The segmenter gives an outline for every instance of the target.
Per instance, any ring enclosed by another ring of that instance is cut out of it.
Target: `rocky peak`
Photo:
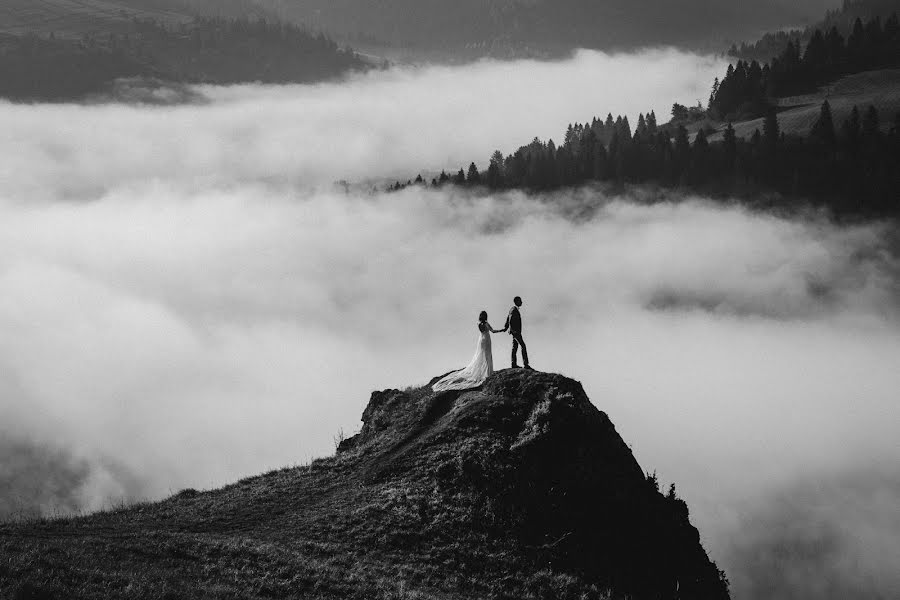
[[[339,452],[363,463],[372,482],[394,482],[424,490],[447,501],[471,503],[479,508],[452,526],[507,535],[520,548],[526,548],[529,559],[579,576],[592,585],[618,590],[632,597],[675,598],[728,598],[725,579],[702,549],[697,531],[689,522],[687,505],[675,496],[660,494],[655,478],[647,477],[608,417],[591,403],[580,383],[562,375],[511,369],[495,373],[479,390],[432,392],[430,387],[374,392],[363,414],[361,432],[343,444]]]

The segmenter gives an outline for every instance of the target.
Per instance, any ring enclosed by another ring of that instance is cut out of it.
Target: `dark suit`
[[[526,345],[522,337],[522,319],[518,307],[513,306],[508,315],[506,323],[506,327],[513,339],[511,358],[511,364],[513,367],[517,366],[517,352],[520,345],[522,352],[522,359],[525,367],[529,367]]]

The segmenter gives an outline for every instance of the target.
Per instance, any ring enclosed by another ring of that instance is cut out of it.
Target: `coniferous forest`
[[[781,54],[789,41],[805,46],[810,40],[817,30],[827,32],[834,28],[846,37],[851,33],[857,20],[864,22],[889,15],[897,9],[897,0],[844,0],[839,8],[828,11],[820,22],[803,28],[782,29],[765,34],[757,41],[749,43],[745,42],[732,44],[727,54],[735,60],[742,59],[748,62],[755,60],[764,63]]]
[[[774,98],[809,92],[844,75],[868,70],[900,67],[900,23],[895,12],[883,23],[877,16],[865,23],[857,18],[847,39],[834,26],[826,32],[816,29],[803,51],[798,41],[788,39],[784,48],[770,63],[761,64],[755,60],[748,61],[738,60],[736,65],[730,65],[723,79],[714,82],[709,105],[710,116],[719,119],[739,119],[763,116]]]
[[[896,13],[883,24],[876,18],[864,24],[858,19],[847,41],[833,29],[827,35],[817,30],[803,52],[791,42],[771,65],[760,66],[757,62],[732,64],[721,82],[715,81],[708,108],[673,105],[671,121],[659,125],[655,113],[641,114],[634,129],[626,116],[595,118],[589,123],[569,125],[561,143],[536,139],[507,156],[496,150],[490,158],[487,169],[482,173],[474,162],[454,175],[443,172],[430,183],[434,186],[450,184],[501,189],[544,191],[594,182],[621,184],[650,184],[703,192],[718,197],[738,197],[788,208],[809,203],[827,208],[840,217],[876,217],[900,215],[900,114],[881,115],[873,105],[855,106],[845,120],[836,123],[827,99],[820,105],[818,119],[806,135],[781,132],[775,98],[812,89],[843,75],[870,69],[900,66],[900,32]],[[731,121],[763,116],[763,124],[747,139],[737,136]],[[691,135],[685,125],[711,119],[725,122],[719,130],[705,125]],[[391,191],[426,182],[420,175],[416,180],[390,186]]]

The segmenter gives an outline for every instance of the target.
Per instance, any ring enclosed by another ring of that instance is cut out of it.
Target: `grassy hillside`
[[[364,414],[362,432],[342,443],[336,456],[255,477],[207,493],[187,489],[164,501],[80,518],[0,524],[0,597],[177,599],[181,598],[434,599],[552,599],[667,598],[719,600],[729,597],[721,575],[700,545],[698,531],[689,524],[687,506],[674,493],[660,494],[655,478],[647,478],[606,415],[591,405],[579,383],[561,376],[511,369],[494,374],[478,391],[433,393],[430,388],[374,392]]]
[[[881,127],[884,132],[888,131],[896,114],[900,113],[900,69],[886,69],[858,73],[844,77],[833,83],[823,87],[815,93],[778,99],[778,116],[779,128],[783,133],[804,136],[808,135],[819,116],[822,102],[827,99],[830,103],[835,123],[839,127],[849,116],[853,106],[857,106],[861,112],[871,105],[875,107],[881,117]],[[737,136],[748,140],[756,129],[763,130],[763,118],[733,123]],[[710,141],[720,141],[726,124],[716,124],[717,133],[709,137]],[[693,128],[695,133],[700,124],[696,124]]]

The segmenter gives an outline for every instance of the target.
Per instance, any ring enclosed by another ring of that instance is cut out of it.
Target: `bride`
[[[461,390],[479,387],[494,371],[491,346],[491,333],[500,333],[506,330],[494,330],[487,321],[488,316],[486,312],[482,311],[479,316],[478,329],[480,333],[477,343],[475,355],[467,367],[461,370],[450,373],[434,384],[431,388],[436,392],[448,390]]]

